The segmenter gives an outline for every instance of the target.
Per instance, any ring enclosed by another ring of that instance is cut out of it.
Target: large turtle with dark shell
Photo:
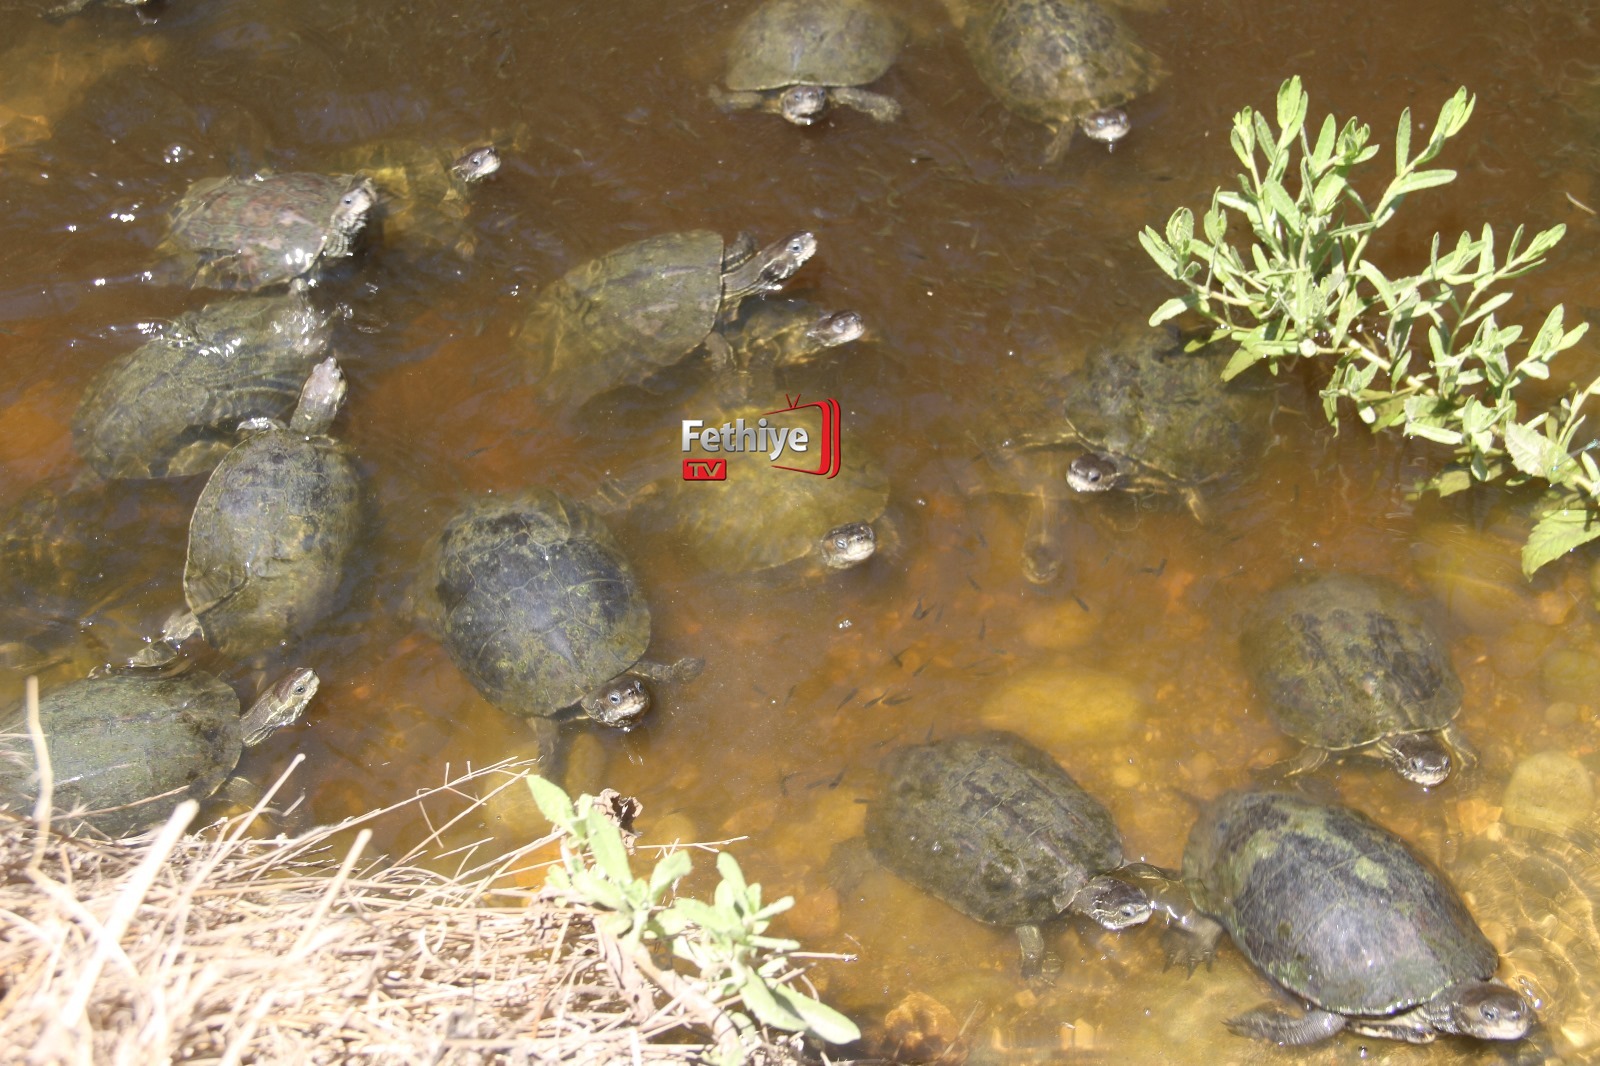
[[[539,388],[550,402],[576,407],[613,387],[640,383],[706,344],[718,365],[727,365],[727,350],[715,328],[732,318],[745,297],[775,291],[816,251],[812,233],[796,233],[758,251],[747,237],[725,246],[721,235],[707,229],[660,235],[630,244],[582,265],[546,287],[535,300],[516,338]]]
[[[1021,942],[1024,974],[1034,976],[1044,955],[1040,924],[1065,913],[1081,915],[1116,931],[1148,920],[1153,903],[1142,888],[1116,874],[1123,865],[1121,837],[1108,811],[1045,752],[1013,733],[992,730],[901,748],[886,759],[887,782],[867,810],[865,829],[870,852],[891,871],[981,922],[1016,928]]]
[[[217,792],[232,775],[243,748],[258,744],[275,731],[299,719],[318,687],[318,676],[307,668],[294,669],[266,689],[240,718],[240,699],[229,684],[200,669],[174,673],[167,665],[125,669],[72,682],[45,695],[39,702],[39,717],[53,774],[52,803],[58,812],[54,823],[76,833],[87,827],[110,837],[124,836],[164,821],[186,797],[201,801]],[[30,814],[40,787],[23,707],[16,707],[0,723],[0,805]]]
[[[298,405],[288,425],[263,419],[244,424],[245,439],[222,459],[202,490],[190,522],[183,590],[191,612],[168,623],[168,637],[179,640],[199,630],[215,648],[235,657],[247,656],[300,639],[335,607],[362,520],[361,480],[352,457],[327,434],[346,393],[345,380],[332,357],[316,366],[306,381]]]
[[[854,108],[879,121],[892,121],[900,115],[900,105],[891,97],[862,88],[886,74],[906,40],[903,25],[872,0],[765,0],[739,25],[729,49],[724,90],[713,89],[713,98],[725,109],[754,109],[778,114],[796,125],[811,125],[833,105]]]
[[[448,522],[439,537],[425,576],[430,589],[421,607],[458,668],[488,700],[514,715],[547,719],[574,708],[607,725],[629,728],[651,705],[643,680],[688,680],[704,665],[694,658],[663,666],[644,659],[651,639],[650,609],[631,566],[604,524],[589,508],[548,489],[532,489],[511,497],[488,497],[465,508]]]
[[[1178,905],[1181,954],[1191,963],[1208,958],[1223,929],[1255,967],[1306,1006],[1303,1014],[1290,1014],[1268,1005],[1231,1019],[1227,1026],[1236,1033],[1287,1045],[1312,1044],[1342,1032],[1425,1044],[1444,1034],[1499,1040],[1522,1039],[1536,1019],[1532,1007],[1495,977],[1500,958],[1448,881],[1398,837],[1357,812],[1284,792],[1238,792],[1211,803],[1191,831],[1183,858],[1183,882],[1197,914]]]
[[[1249,618],[1239,640],[1244,662],[1278,727],[1306,747],[1285,772],[1293,774],[1317,768],[1330,752],[1358,751],[1377,756],[1410,781],[1429,786],[1444,782],[1455,765],[1471,765],[1476,756],[1454,723],[1462,704],[1463,688],[1443,642],[1400,588],[1370,576],[1326,573],[1295,580],[1273,591]]]
[[[95,472],[110,479],[180,477],[210,471],[239,440],[239,423],[255,418],[284,419],[292,413],[304,382],[327,346],[330,330],[327,316],[315,309],[298,283],[284,295],[234,298],[217,302],[168,323],[143,345],[103,369],[86,389],[73,422],[74,444]]]
[[[198,256],[196,284],[216,288],[256,290],[316,273],[326,262],[351,255],[377,197],[372,181],[362,176],[295,172],[245,178],[206,178],[192,184],[173,211],[167,244],[177,251]]]
[[[1116,13],[1095,0],[946,0],[980,77],[1006,107],[1028,119],[1044,123],[1054,135],[1046,153],[1046,162],[1059,160],[1079,128],[1096,141],[1113,144],[1127,134],[1131,124],[1121,105],[1153,88],[1165,75],[1160,61],[1143,47]]]

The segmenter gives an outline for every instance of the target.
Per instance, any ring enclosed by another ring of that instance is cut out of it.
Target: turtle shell
[[[1240,639],[1243,660],[1281,730],[1302,742],[1335,751],[1356,748],[1392,735],[1441,729],[1456,718],[1464,690],[1441,640],[1397,587],[1366,576],[1330,573],[1291,583],[1272,592],[1247,622]]]
[[[1421,1003],[1454,984],[1491,979],[1499,962],[1497,954],[1445,877],[1390,832],[1357,812],[1281,792],[1239,792],[1222,796],[1205,811],[1190,833],[1183,860],[1183,876],[1197,909],[1217,919],[1255,966],[1295,995],[1323,1009],[1346,1015],[1386,1016]]]
[[[1119,16],[1094,0],[999,0],[966,20],[965,43],[981,78],[1007,107],[1028,119],[1058,124],[1121,104],[1153,88],[1165,76],[1158,60],[1136,41]]]
[[[868,807],[864,829],[870,850],[886,868],[977,920],[1005,926],[1030,925],[1055,917],[1090,878],[1122,866],[1121,838],[1107,809],[1084,790],[1046,753],[1011,732],[989,731],[900,748],[885,762],[888,781],[879,798]]]
[[[651,637],[650,612],[633,571],[608,530],[588,508],[549,490],[537,489],[512,498],[490,498],[472,505],[450,520],[439,539],[433,573],[440,636],[453,661],[483,695],[502,709],[524,716],[551,716],[573,705],[598,686],[632,668],[644,655]]]
[[[240,701],[231,687],[216,677],[198,670],[165,678],[152,673],[86,678],[52,691],[40,700],[39,712],[54,775],[53,802],[60,811],[83,809],[86,813],[69,820],[84,823],[109,836],[123,836],[166,819],[184,798],[203,799],[215,792],[234,769],[241,751]],[[29,810],[36,796],[35,763],[22,708],[17,707],[0,724],[0,800],[14,809]]]
[[[1224,383],[1220,375],[1231,354],[1214,348],[1188,353],[1169,331],[1142,327],[1119,331],[1089,353],[1083,365],[1067,375],[1063,383],[1064,436],[1109,459],[1119,468],[1130,471],[1135,489],[1172,491],[1200,485],[1240,472],[1263,444],[1273,403],[1270,392],[1242,379]]]
[[[312,273],[323,260],[349,255],[377,194],[365,177],[298,172],[243,179],[225,178],[204,179],[193,184],[173,212],[168,242],[180,250],[198,254],[202,258],[197,283],[215,287],[257,289]]]
[[[294,292],[281,296],[241,298],[219,302],[178,318],[145,344],[105,368],[86,389],[73,423],[74,442],[81,456],[101,475],[110,478],[180,477],[209,471],[238,441],[238,423],[251,418],[285,418],[293,411],[302,384],[328,344],[328,319],[315,310],[303,294]]]
[[[641,382],[651,374],[680,360],[703,342],[714,327],[723,303],[721,278],[725,243],[720,235],[707,229],[660,235],[627,245],[578,267],[540,291],[516,339],[530,360],[533,376],[550,401],[576,405],[612,387]]]
[[[202,490],[191,519],[184,576],[185,596],[208,641],[226,654],[243,657],[299,638],[336,608],[346,566],[357,539],[362,511],[360,480],[353,461],[343,447],[323,435],[309,436],[280,427],[252,433],[222,459]]]
[[[728,53],[727,88],[737,91],[779,89],[798,84],[826,86],[858,86],[872,83],[888,71],[904,42],[903,28],[890,14],[870,0],[768,0],[757,7],[738,27]]]

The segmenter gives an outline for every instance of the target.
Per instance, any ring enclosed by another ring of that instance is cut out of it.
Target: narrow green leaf
[[[1205,214],[1203,227],[1207,238],[1213,245],[1221,245],[1226,237],[1227,221],[1221,204],[1214,198],[1211,206]]]
[[[1417,422],[1408,422],[1405,427],[1405,435],[1431,440],[1439,443],[1453,446],[1462,442],[1462,435],[1458,432],[1440,426]]]
[[[1263,187],[1263,198],[1266,204],[1288,228],[1296,232],[1303,230],[1303,222],[1298,206],[1278,181],[1267,181]]]
[[[1177,258],[1160,235],[1153,228],[1147,227],[1139,234],[1139,243],[1164,275],[1176,279],[1179,272],[1179,264]]]
[[[1277,120],[1280,132],[1276,145],[1281,152],[1300,136],[1308,106],[1308,97],[1302,87],[1300,79],[1296,74],[1282,84],[1277,95]]]
[[[624,885],[634,880],[627,852],[622,840],[619,829],[598,810],[592,809],[586,813],[589,829],[589,848],[600,871],[613,882]]]
[[[1525,574],[1531,577],[1537,570],[1581,545],[1600,537],[1600,517],[1592,509],[1584,507],[1581,500],[1572,497],[1542,516],[1534,527],[1522,551],[1522,567]]]
[[[1169,219],[1166,229],[1166,238],[1176,257],[1181,260],[1187,258],[1187,247],[1192,239],[1194,231],[1194,221],[1192,213],[1186,208],[1179,208]]]
[[[1356,267],[1357,273],[1372,285],[1386,309],[1391,310],[1397,306],[1398,298],[1395,288],[1376,265],[1369,260],[1363,259]]]
[[[725,851],[718,854],[716,865],[724,883],[732,887],[734,891],[742,894],[747,890],[747,885],[741,869],[737,861],[731,853]]]
[[[1241,346],[1235,352],[1222,371],[1222,377],[1224,381],[1231,380],[1252,366],[1261,361],[1263,357],[1260,353]]]
[[[1149,322],[1150,326],[1158,326],[1167,321],[1178,316],[1193,305],[1194,301],[1192,297],[1167,299],[1150,317]]]
[[[1331,164],[1337,141],[1337,122],[1331,114],[1326,116],[1320,130],[1316,144],[1312,151],[1310,164],[1313,173],[1322,174]]]
[[[805,1019],[787,1007],[779,1003],[768,986],[765,979],[752,970],[746,977],[740,991],[741,999],[759,1021],[769,1026],[787,1031],[804,1030],[807,1026]]]
[[[525,779],[536,805],[545,818],[558,828],[567,829],[576,819],[576,813],[571,800],[565,791],[558,785],[538,775],[528,774]]]
[[[1403,174],[1407,168],[1410,161],[1409,157],[1411,133],[1411,117],[1409,108],[1404,108],[1399,116],[1395,143],[1396,171],[1397,176]]]
[[[627,898],[620,887],[591,870],[581,869],[572,873],[570,881],[573,892],[591,904],[615,911],[624,911],[627,906]]]
[[[658,861],[651,875],[649,887],[652,900],[658,899],[665,890],[689,873],[692,868],[692,859],[686,850],[679,850],[663,857]]]
[[[849,1018],[836,1010],[802,993],[788,985],[776,985],[771,989],[775,996],[783,1005],[804,1020],[807,1031],[820,1039],[835,1044],[846,1044],[860,1039],[860,1030]]]
[[[1454,170],[1436,169],[1411,173],[1396,179],[1391,185],[1385,196],[1396,198],[1425,189],[1441,186],[1454,181],[1457,175]]]

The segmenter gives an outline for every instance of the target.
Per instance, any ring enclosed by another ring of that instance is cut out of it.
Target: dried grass
[[[694,995],[684,975],[668,975],[672,995],[591,924],[592,912],[516,887],[512,879],[542,865],[534,857],[550,837],[503,854],[487,843],[447,849],[444,834],[500,787],[519,787],[522,764],[510,761],[461,775],[405,803],[290,839],[263,840],[246,836],[247,815],[192,836],[184,833],[188,810],[139,843],[110,843],[65,837],[35,819],[0,814],[0,1059],[33,1064],[201,1062],[233,1063],[675,1063],[703,1061],[716,1027],[716,1006]],[[453,810],[422,845],[399,858],[365,858],[371,823],[415,804]],[[759,1048],[754,1058],[772,1063],[797,1061],[792,1044]]]

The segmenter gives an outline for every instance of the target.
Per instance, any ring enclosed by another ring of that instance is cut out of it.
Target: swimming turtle
[[[253,418],[286,418],[293,410],[304,381],[325,350],[331,332],[328,318],[310,304],[299,281],[286,294],[221,300],[166,324],[147,342],[103,369],[86,389],[72,424],[76,449],[96,472],[107,478],[149,478],[180,477],[209,471],[239,441],[238,424]]]
[[[1166,76],[1159,59],[1141,45],[1117,13],[1095,0],[946,0],[980,77],[1006,107],[1028,119],[1044,123],[1054,135],[1045,155],[1047,163],[1059,160],[1079,128],[1095,141],[1113,144],[1130,130],[1130,122],[1121,105],[1153,88]]]
[[[1179,909],[1180,953],[1190,964],[1209,957],[1223,929],[1255,967],[1307,1006],[1303,1014],[1292,1015],[1267,1005],[1233,1018],[1226,1024],[1235,1033],[1287,1045],[1311,1044],[1344,1032],[1425,1044],[1444,1034],[1499,1040],[1520,1040],[1535,1021],[1534,1011],[1516,992],[1494,978],[1500,958],[1448,881],[1398,837],[1356,811],[1281,792],[1235,792],[1213,801],[1193,827],[1184,852],[1182,878],[1194,911]]]
[[[199,257],[195,284],[219,288],[254,290],[312,275],[328,261],[351,255],[377,197],[372,181],[362,176],[295,172],[243,178],[206,178],[192,184],[173,210],[166,244],[177,251]]]
[[[1292,775],[1317,768],[1330,752],[1358,750],[1377,756],[1408,780],[1431,787],[1447,779],[1454,765],[1471,765],[1476,758],[1454,721],[1462,705],[1463,687],[1442,641],[1399,587],[1369,576],[1325,572],[1293,581],[1271,592],[1249,618],[1239,640],[1244,664],[1279,728],[1306,746],[1285,772]]]
[[[431,592],[420,606],[458,668],[488,700],[512,714],[547,719],[575,707],[603,724],[628,728],[650,708],[650,696],[642,681],[689,680],[704,664],[689,657],[667,666],[644,659],[651,637],[650,611],[634,572],[607,528],[591,509],[552,490],[537,488],[509,497],[487,497],[464,508],[444,526],[425,574]]]
[[[823,312],[807,301],[762,301],[745,308],[737,319],[721,330],[728,352],[727,364],[720,372],[715,388],[724,402],[738,405],[775,396],[781,371],[810,363],[823,353],[861,338],[866,330],[862,316],[854,311]]]
[[[345,380],[332,357],[318,364],[306,380],[298,405],[288,425],[261,418],[243,424],[244,439],[221,460],[202,490],[190,522],[183,590],[191,612],[168,623],[167,637],[180,641],[198,630],[215,648],[238,658],[297,640],[334,608],[360,526],[362,507],[360,477],[347,450],[326,435],[346,393]]]
[[[52,804],[57,809],[56,823],[78,833],[86,826],[109,837],[125,836],[164,821],[184,798],[203,800],[219,790],[232,774],[244,747],[254,746],[278,729],[299,719],[318,687],[317,675],[307,668],[294,669],[264,690],[240,719],[240,700],[231,686],[199,668],[174,673],[166,664],[122,670],[74,681],[44,695],[38,708],[52,773]],[[0,723],[0,805],[29,814],[40,789],[23,707],[16,707]]]
[[[719,366],[726,365],[728,354],[715,328],[732,317],[745,297],[775,291],[815,252],[816,240],[809,232],[796,233],[757,252],[747,236],[725,247],[721,236],[709,229],[665,234],[632,243],[582,265],[546,287],[535,300],[516,338],[546,399],[574,407],[615,386],[639,383],[705,344]]]
[[[765,0],[740,23],[729,50],[724,90],[713,88],[713,98],[725,109],[754,109],[779,114],[796,125],[811,125],[825,114],[830,105],[854,108],[881,122],[897,119],[901,108],[894,98],[862,88],[886,74],[906,39],[903,26],[873,0]]]
[[[469,257],[474,249],[473,239],[465,224],[472,188],[500,170],[502,158],[494,144],[482,144],[460,149],[403,140],[381,141],[351,149],[338,159],[339,168],[370,178],[379,195],[384,240],[403,242],[413,240]]]
[[[887,780],[878,798],[867,807],[865,830],[870,851],[889,870],[981,922],[1017,928],[1025,975],[1037,974],[1044,953],[1040,924],[1066,912],[1084,916],[1113,931],[1148,921],[1153,902],[1141,886],[1118,875],[1123,863],[1121,837],[1106,807],[1080,787],[1050,755],[1009,731],[988,731],[903,747],[892,753],[884,764]]]

